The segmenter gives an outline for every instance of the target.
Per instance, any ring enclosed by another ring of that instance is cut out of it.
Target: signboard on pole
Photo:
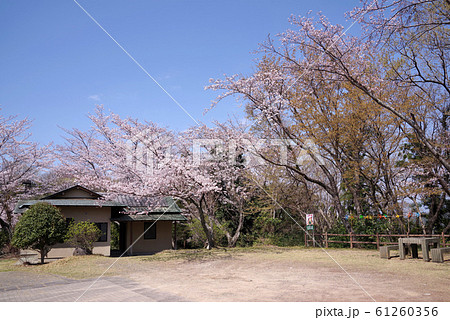
[[[309,230],[314,230],[314,215],[312,214],[306,214],[306,229]]]

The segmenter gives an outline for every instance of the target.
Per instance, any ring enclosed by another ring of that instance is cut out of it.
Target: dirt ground
[[[327,253],[319,249],[307,250],[275,250],[268,251],[242,252],[225,253],[203,259],[175,259],[167,261],[145,261],[128,274],[130,278],[146,286],[182,297],[189,301],[374,301],[450,301],[450,261],[439,264],[414,259],[400,261],[397,257],[390,260],[380,259],[377,251],[357,250],[327,250]],[[124,260],[121,266],[125,267],[131,260]]]
[[[216,250],[211,252],[203,250],[189,250],[169,251],[151,256],[127,257],[119,259],[103,257],[73,257],[41,266],[27,267],[30,272],[59,274],[70,278],[94,278],[100,275],[113,263],[105,276],[129,278],[140,285],[170,295],[181,297],[185,301],[372,301],[403,301],[407,302],[420,301],[450,301],[450,261],[439,264],[416,259],[401,260],[397,257],[389,260],[380,259],[377,250],[328,249],[326,252],[320,249],[288,248],[263,248],[257,249]],[[19,270],[15,267],[9,271]]]

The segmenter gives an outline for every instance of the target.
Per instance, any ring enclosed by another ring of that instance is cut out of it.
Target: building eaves
[[[123,222],[132,221],[187,221],[186,217],[178,213],[166,213],[162,214],[132,214],[134,215],[126,214],[121,215],[111,218],[111,221]]]

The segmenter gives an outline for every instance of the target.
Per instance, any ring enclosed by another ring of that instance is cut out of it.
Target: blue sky
[[[196,124],[71,0],[36,1],[2,0],[0,6],[0,105],[2,115],[16,115],[33,119],[32,139],[40,143],[61,143],[63,132],[58,127],[87,129],[90,125],[87,114],[92,112],[97,104],[103,104],[105,108],[121,115],[151,121],[176,130],[182,130]],[[309,11],[321,11],[333,22],[349,26],[343,15],[359,3],[355,0],[291,0],[267,1],[263,0],[197,1],[168,0],[162,1],[77,0],[194,118],[205,123],[215,120],[224,121],[228,116],[243,117],[239,103],[230,98],[204,116],[203,112],[218,93],[203,90],[210,78],[219,78],[226,74],[251,74],[256,56],[252,53],[269,34],[274,35],[289,28],[288,18],[292,14],[305,16]]]

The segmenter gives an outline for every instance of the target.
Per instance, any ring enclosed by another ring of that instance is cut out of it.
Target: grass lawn
[[[94,255],[89,256],[75,256],[49,262],[42,265],[38,264],[28,265],[15,265],[18,259],[0,259],[0,272],[11,271],[29,272],[47,274],[53,274],[63,276],[74,279],[82,279],[96,277],[100,276],[108,267],[113,261],[108,257]],[[110,276],[117,274],[111,271],[104,274]]]
[[[16,269],[17,268],[13,265],[17,262],[17,259],[1,258],[0,259],[0,272],[11,271],[15,271]]]

